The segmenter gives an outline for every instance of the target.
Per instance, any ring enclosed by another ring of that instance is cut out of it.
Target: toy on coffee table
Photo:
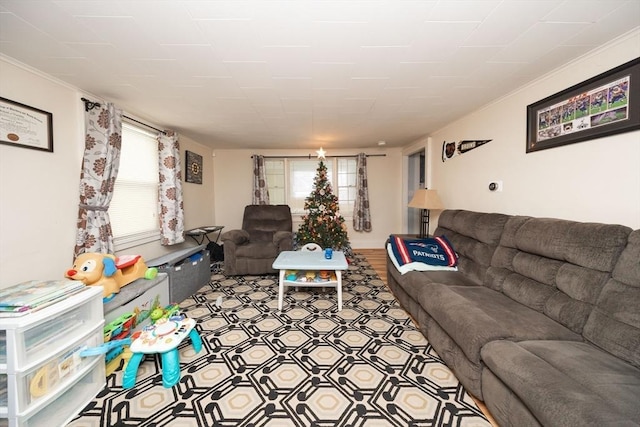
[[[125,255],[117,257],[111,254],[93,253],[84,253],[79,255],[74,262],[73,267],[65,272],[65,277],[75,280],[81,281],[87,285],[98,285],[103,287],[104,291],[103,296],[103,301],[107,302],[113,298],[120,290],[120,288],[140,278],[152,279],[156,277],[158,271],[157,268],[149,268],[140,255]]]
[[[179,382],[180,374],[179,355],[177,347],[188,335],[197,354],[202,349],[202,341],[195,327],[196,321],[183,315],[159,319],[152,325],[147,326],[141,331],[134,333],[130,347],[132,355],[126,367],[123,377],[123,388],[129,389],[134,387],[138,368],[145,354],[160,354],[161,359],[163,386],[168,389]]]

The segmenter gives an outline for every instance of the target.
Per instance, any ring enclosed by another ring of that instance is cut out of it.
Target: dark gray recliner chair
[[[288,205],[247,205],[244,211],[242,229],[231,230],[221,235],[224,251],[224,275],[246,275],[273,274],[278,272],[271,266],[281,251],[293,250],[292,216]]]

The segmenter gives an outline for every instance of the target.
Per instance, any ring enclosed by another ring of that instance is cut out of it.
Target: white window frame
[[[270,203],[275,204],[285,203],[288,186],[287,179],[285,159],[265,159],[265,167]]]
[[[353,214],[355,201],[357,194],[356,190],[357,180],[357,159],[348,157],[337,157],[334,169],[337,183],[336,190],[336,194],[338,197],[341,214],[346,218],[352,218]]]
[[[144,194],[147,200],[153,199],[153,216],[155,220],[155,228],[130,232],[120,235],[116,234],[118,230],[113,227],[114,217],[116,217],[116,228],[118,220],[124,220],[127,215],[135,215],[135,212],[126,212],[120,215],[117,211],[118,207],[116,198],[116,205],[111,204],[109,210],[110,217],[112,221],[112,231],[114,235],[114,245],[116,252],[148,243],[159,241],[160,237],[158,203],[158,187],[159,181],[158,166],[157,135],[143,128],[131,123],[123,122],[122,130],[121,168],[116,179],[114,190],[114,199],[116,196],[119,184],[135,185],[138,189],[148,187]],[[140,181],[133,179],[127,179],[126,173],[123,174],[123,155],[134,155],[135,152],[137,162],[141,157],[148,161],[148,166],[150,170],[148,175],[140,177]],[[137,150],[133,152],[127,149],[132,142],[146,145],[143,149],[148,155],[139,155]],[[150,156],[152,151],[154,155]]]
[[[330,173],[328,177],[332,187],[333,194],[338,197],[339,207],[340,214],[345,218],[352,218],[356,192],[355,192],[357,160],[352,157],[332,157],[324,160],[326,166]],[[299,159],[282,157],[284,158],[269,158],[265,159],[266,174],[271,204],[283,204],[292,205],[291,186],[292,174],[292,165],[296,162],[313,162],[313,175],[309,184],[310,189],[305,198],[310,195],[313,187],[313,181],[318,164],[318,159]],[[306,213],[303,208],[295,208],[292,206],[292,215],[301,215]],[[284,198],[280,199],[272,196],[272,188],[284,193]],[[279,178],[275,178],[276,174],[279,177],[284,175],[284,189],[279,184],[283,181]],[[339,194],[348,194],[347,200],[341,199]],[[352,175],[353,179],[349,178],[348,175]]]

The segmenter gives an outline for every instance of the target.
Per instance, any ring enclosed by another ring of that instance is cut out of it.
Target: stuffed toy
[[[106,302],[113,298],[120,290],[120,288],[140,278],[153,279],[157,274],[157,268],[148,268],[141,256],[137,255],[128,255],[117,257],[111,254],[93,253],[83,253],[78,256],[74,262],[73,267],[66,272],[65,277],[74,280],[81,281],[87,285],[94,286],[102,286],[104,290],[103,294],[104,298],[103,301]]]

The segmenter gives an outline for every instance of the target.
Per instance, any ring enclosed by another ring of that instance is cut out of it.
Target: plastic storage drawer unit
[[[103,342],[103,332],[101,324],[86,336],[74,343],[70,343],[62,350],[56,353],[45,361],[24,372],[19,372],[14,375],[8,375],[8,387],[9,395],[17,397],[13,407],[9,409],[9,417],[22,415],[34,406],[39,405],[41,401],[49,401],[51,395],[55,395],[74,374],[82,370],[92,363],[95,357],[80,357],[82,349],[100,346]]]
[[[105,385],[104,355],[86,357],[80,357],[81,348],[99,346],[103,341],[103,315],[102,288],[97,286],[87,288],[57,303],[21,317],[3,318],[0,324],[0,426],[43,426],[62,425],[72,419]]]
[[[73,341],[91,331],[98,324],[103,323],[103,305],[102,298],[91,297],[99,291],[103,291],[101,287],[87,287],[85,290],[51,306],[22,317],[12,318],[3,318],[0,328],[5,335],[5,350],[4,355],[0,345],[0,373],[5,363],[5,369],[10,372],[27,367],[42,359],[51,356],[53,349],[61,348],[66,343]]]
[[[83,368],[65,388],[58,393],[45,405],[41,407],[36,411],[32,411],[28,414],[24,416],[15,418],[9,418],[9,427],[42,427],[63,426],[69,423],[105,386],[105,367],[104,358],[96,358],[87,367]]]

